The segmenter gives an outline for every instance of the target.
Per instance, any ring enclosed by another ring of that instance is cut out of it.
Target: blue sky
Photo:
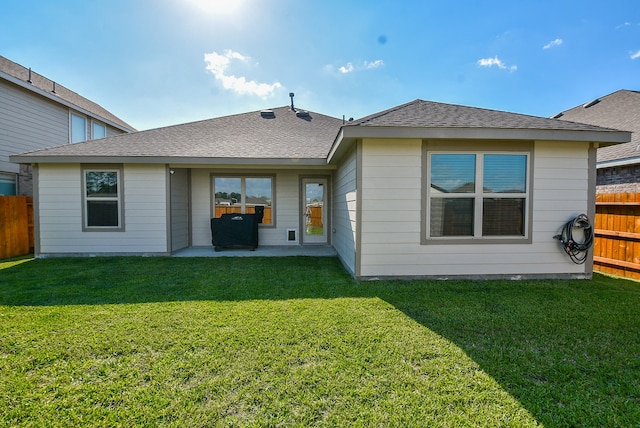
[[[140,130],[290,104],[289,92],[294,92],[297,107],[341,118],[357,118],[417,99],[483,107],[546,117],[620,89],[640,90],[640,4],[638,0],[524,1],[420,1],[176,0],[1,0],[0,29],[0,54],[95,101]]]

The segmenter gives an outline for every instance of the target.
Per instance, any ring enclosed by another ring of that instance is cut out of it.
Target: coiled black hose
[[[570,257],[573,262],[577,264],[583,264],[587,259],[588,250],[590,249],[594,241],[594,233],[593,228],[588,218],[585,214],[580,214],[572,220],[568,222],[563,226],[561,234],[554,236],[554,239],[560,240],[564,250]],[[583,234],[582,242],[576,242],[573,236],[573,231],[576,229],[581,229]]]

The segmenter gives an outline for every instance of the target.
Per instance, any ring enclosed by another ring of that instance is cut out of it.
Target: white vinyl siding
[[[82,230],[82,184],[81,167],[77,164],[47,164],[40,165],[37,178],[39,191],[38,206],[38,214],[39,255],[68,254],[101,254],[105,253],[132,254],[142,254],[167,253],[166,169],[161,165],[131,165],[126,163],[123,167],[125,232],[90,232]]]
[[[356,150],[354,149],[343,159],[336,172],[335,177],[335,183],[333,193],[333,227],[335,230],[333,237],[332,243],[342,261],[345,266],[352,274],[356,274],[356,264],[357,220],[356,216],[357,212],[357,161]]]
[[[0,170],[4,171],[19,172],[19,165],[9,163],[9,156],[25,152],[68,143],[69,139],[69,117],[68,108],[60,106],[53,102],[30,93],[16,86],[0,81],[0,134],[2,138],[0,145]]]
[[[574,265],[563,252],[554,238],[564,223],[580,213],[588,213],[589,187],[588,182],[589,172],[588,143],[568,142],[534,142],[532,166],[533,181],[532,198],[532,242],[507,244],[463,244],[421,245],[420,240],[422,216],[420,206],[422,170],[420,165],[422,141],[418,140],[364,140],[362,146],[362,225],[360,277],[402,276],[425,276],[446,277],[460,275],[526,275],[581,274],[585,272],[585,265]]]
[[[20,169],[19,164],[9,163],[9,156],[46,148],[70,143],[70,117],[69,108],[46,98],[36,95],[30,91],[2,80],[0,81],[0,133],[2,137],[0,144],[0,171],[18,173]],[[117,135],[124,132],[105,124],[107,137]]]

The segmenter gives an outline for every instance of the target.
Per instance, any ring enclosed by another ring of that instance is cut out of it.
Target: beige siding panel
[[[170,176],[171,232],[171,250],[175,251],[189,246],[189,191],[188,170],[186,169],[179,168],[172,170],[175,172]]]
[[[579,275],[585,273],[585,266],[572,263],[553,236],[558,233],[563,224],[581,212],[587,212],[588,190],[588,145],[569,142],[535,142],[532,199],[533,204],[531,244],[506,243],[502,244],[420,244],[422,215],[420,201],[422,189],[421,142],[410,140],[399,142],[364,140],[363,145],[363,176],[370,177],[362,182],[362,200],[361,277],[399,276],[509,275],[572,274]]]
[[[348,270],[355,275],[356,263],[356,246],[357,238],[356,234],[357,182],[356,165],[357,167],[356,151],[352,150],[341,163],[336,171],[333,196],[333,228],[335,232],[333,235],[332,243],[343,263]]]
[[[82,232],[82,198],[80,164],[68,165],[40,165],[39,170],[39,207],[40,253],[45,255],[49,254],[102,253],[167,253],[167,247],[165,189],[165,170],[163,166],[153,165],[124,165],[124,190],[125,232]],[[49,196],[62,191],[66,196],[62,199]],[[140,200],[147,201],[141,204]]]
[[[211,188],[210,175],[212,171],[208,169],[193,169],[191,173],[191,193],[192,215],[192,246],[211,246],[211,240],[210,221],[212,213],[211,202]]]

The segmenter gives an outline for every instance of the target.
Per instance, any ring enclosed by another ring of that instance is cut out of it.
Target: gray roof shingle
[[[29,69],[0,55],[0,72],[4,73],[23,82],[27,83],[35,89],[44,92],[50,96],[56,97],[68,103],[78,107],[103,120],[110,122],[128,131],[136,131],[133,127],[96,103],[87,99],[56,82],[55,85],[55,92],[53,92],[55,82],[31,70],[31,82],[29,82]]]
[[[345,132],[358,130],[373,131],[384,130],[396,138],[400,129],[418,130],[420,136],[431,130],[471,129],[477,136],[487,130],[505,130],[514,135],[534,131],[544,133],[553,130],[567,131],[571,138],[588,138],[584,135],[576,137],[577,131],[592,131],[588,137],[598,138],[606,134],[615,135],[611,141],[620,143],[620,131],[584,124],[477,108],[417,100],[346,124],[340,119],[310,112],[305,117],[288,106],[271,109],[271,116],[264,117],[260,111],[233,115],[115,136],[103,139],[45,149],[12,157],[18,162],[61,162],[73,160],[83,162],[116,162],[133,159],[144,162],[203,163],[268,163],[273,160],[319,165],[331,159],[336,150],[345,150],[349,143],[341,144]]]
[[[640,91],[620,90],[584,104],[562,112],[555,116],[562,120],[567,120],[614,128],[632,132],[630,142],[598,149],[597,162],[605,162],[640,157]]]
[[[601,127],[585,124],[514,113],[480,108],[434,102],[417,99],[413,101],[348,123],[348,126],[398,127],[419,127],[430,128],[434,127],[451,128],[480,128],[503,129],[535,129],[558,130],[599,131],[607,131]]]
[[[178,163],[182,159],[276,159],[325,159],[335,136],[342,124],[343,120],[307,111],[308,116],[302,117],[288,107],[280,107],[270,110],[274,117],[263,117],[260,111],[227,116],[200,121],[120,135],[103,139],[61,146],[21,155],[23,157],[35,156],[54,157],[107,157],[111,158],[136,157],[171,158]]]

